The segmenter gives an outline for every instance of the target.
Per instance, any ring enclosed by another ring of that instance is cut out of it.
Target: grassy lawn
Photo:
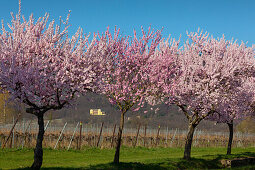
[[[120,157],[121,164],[118,166],[111,164],[114,156],[114,149],[104,149],[90,148],[79,151],[73,150],[68,151],[64,150],[60,150],[44,149],[44,159],[42,168],[47,169],[206,169],[210,168],[217,169],[222,168],[218,160],[225,158],[251,156],[255,157],[255,147],[251,148],[233,148],[233,155],[229,156],[225,156],[226,148],[192,148],[192,160],[188,161],[184,161],[182,158],[183,154],[183,148],[141,148],[143,147],[134,148],[122,147]],[[22,169],[30,166],[33,161],[33,150],[31,149],[16,150],[12,149],[0,150],[0,169]],[[253,166],[241,167],[246,168],[255,169],[255,165]]]

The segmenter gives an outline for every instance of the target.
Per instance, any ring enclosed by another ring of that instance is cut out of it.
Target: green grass
[[[44,149],[43,169],[217,169],[222,168],[219,162],[220,159],[251,156],[255,157],[255,148],[233,148],[231,156],[225,156],[226,148],[192,148],[192,158],[189,162],[182,159],[183,153],[183,148],[146,148],[140,147],[134,148],[122,147],[120,155],[120,165],[114,165],[112,162],[114,155],[114,149],[108,149],[88,148],[80,151],[72,150],[68,151],[64,150],[60,150]],[[5,149],[0,151],[0,169],[24,169],[30,166],[33,161],[33,149],[27,149],[19,150],[17,149]],[[247,166],[241,168],[248,169],[255,169],[255,166]]]

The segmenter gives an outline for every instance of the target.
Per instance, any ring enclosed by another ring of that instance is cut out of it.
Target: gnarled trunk
[[[122,112],[121,115],[120,124],[117,138],[117,142],[115,154],[114,159],[114,163],[118,164],[119,163],[119,159],[120,149],[121,143],[122,133],[124,125],[124,116],[125,112]]]
[[[196,125],[197,126],[196,124],[192,124],[190,123],[188,130],[188,132],[185,143],[185,147],[184,156],[183,158],[187,160],[188,160],[192,157],[190,156],[191,154],[191,150],[193,138],[194,133],[195,129]]]
[[[233,120],[231,123],[227,123],[227,124],[229,128],[229,138],[227,151],[227,155],[230,155],[231,153],[232,144],[233,138]]]
[[[42,165],[43,157],[43,152],[42,145],[44,133],[44,120],[43,115],[45,114],[41,113],[38,113],[37,117],[38,119],[39,130],[36,143],[36,146],[34,150],[34,161],[31,167],[33,169],[40,169]]]

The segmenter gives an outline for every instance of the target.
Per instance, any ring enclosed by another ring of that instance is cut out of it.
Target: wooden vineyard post
[[[166,134],[166,138],[165,143],[167,147],[168,137],[168,125],[167,127]]]
[[[70,147],[72,142],[77,128],[79,124],[79,121],[76,126],[72,136],[69,144],[67,149],[68,151]]]
[[[23,150],[23,142],[25,138],[25,122],[23,117],[22,126],[22,134],[20,137],[20,145],[19,148],[20,146]],[[21,137],[22,136],[22,139]]]
[[[22,146],[23,149],[25,142],[26,138],[26,134],[32,122],[32,121],[31,119],[27,127],[24,132],[24,136]],[[29,135],[28,134],[28,136],[29,136]]]
[[[146,145],[146,132],[147,126],[145,124],[144,131],[144,148]]]
[[[21,115],[22,114],[18,114],[18,116],[15,121],[8,136],[2,147],[3,148],[4,148],[8,141],[17,123]]]
[[[104,123],[105,122],[102,122],[100,131],[97,144],[97,148],[99,145],[101,136]]]
[[[177,127],[172,138],[170,145],[171,148],[174,141],[175,137],[175,136],[177,132]]]
[[[32,122],[28,127],[28,147],[32,146],[31,145],[32,137],[31,130]]]
[[[160,130],[160,126],[159,124],[158,128],[156,140],[156,147],[158,145],[159,141],[159,134]]]
[[[82,139],[81,141],[82,137],[82,122],[80,120],[80,128],[79,141],[79,148],[78,148],[80,151],[81,147],[81,143]]]
[[[66,122],[63,128],[57,141],[55,145],[54,149],[56,149],[58,143],[62,136],[64,130],[67,124],[67,122]]]
[[[12,142],[10,144],[10,148],[14,148],[15,142],[15,128],[13,129],[12,138]],[[13,117],[13,126],[15,124],[14,115]]]
[[[111,144],[111,149],[113,147],[114,139],[115,131],[116,127],[116,123],[114,126],[114,127],[112,139]]]
[[[138,128],[136,138],[134,145],[134,147],[136,147],[138,139],[140,127],[140,123],[138,126]]]
[[[44,131],[46,131],[49,124],[51,120],[49,120],[46,125],[44,129]]]

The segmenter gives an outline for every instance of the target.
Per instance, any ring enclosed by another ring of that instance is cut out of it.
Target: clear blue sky
[[[50,14],[50,19],[58,19],[59,16],[66,17],[68,10],[72,10],[70,22],[72,26],[71,29],[71,33],[75,31],[79,26],[83,28],[85,32],[105,32],[107,25],[113,30],[115,26],[121,29],[121,33],[128,35],[132,34],[134,28],[139,32],[141,25],[145,28],[151,26],[156,29],[160,29],[164,26],[163,33],[163,37],[168,37],[169,34],[178,39],[181,34],[183,41],[186,37],[186,31],[195,31],[199,28],[208,32],[215,37],[218,37],[224,34],[228,40],[232,38],[248,42],[248,47],[255,43],[255,0],[22,0],[22,13],[27,18],[32,12],[36,18],[37,18],[47,12]],[[4,19],[5,23],[10,22],[10,12],[18,13],[18,0],[5,0],[1,1],[0,10],[0,19]]]

